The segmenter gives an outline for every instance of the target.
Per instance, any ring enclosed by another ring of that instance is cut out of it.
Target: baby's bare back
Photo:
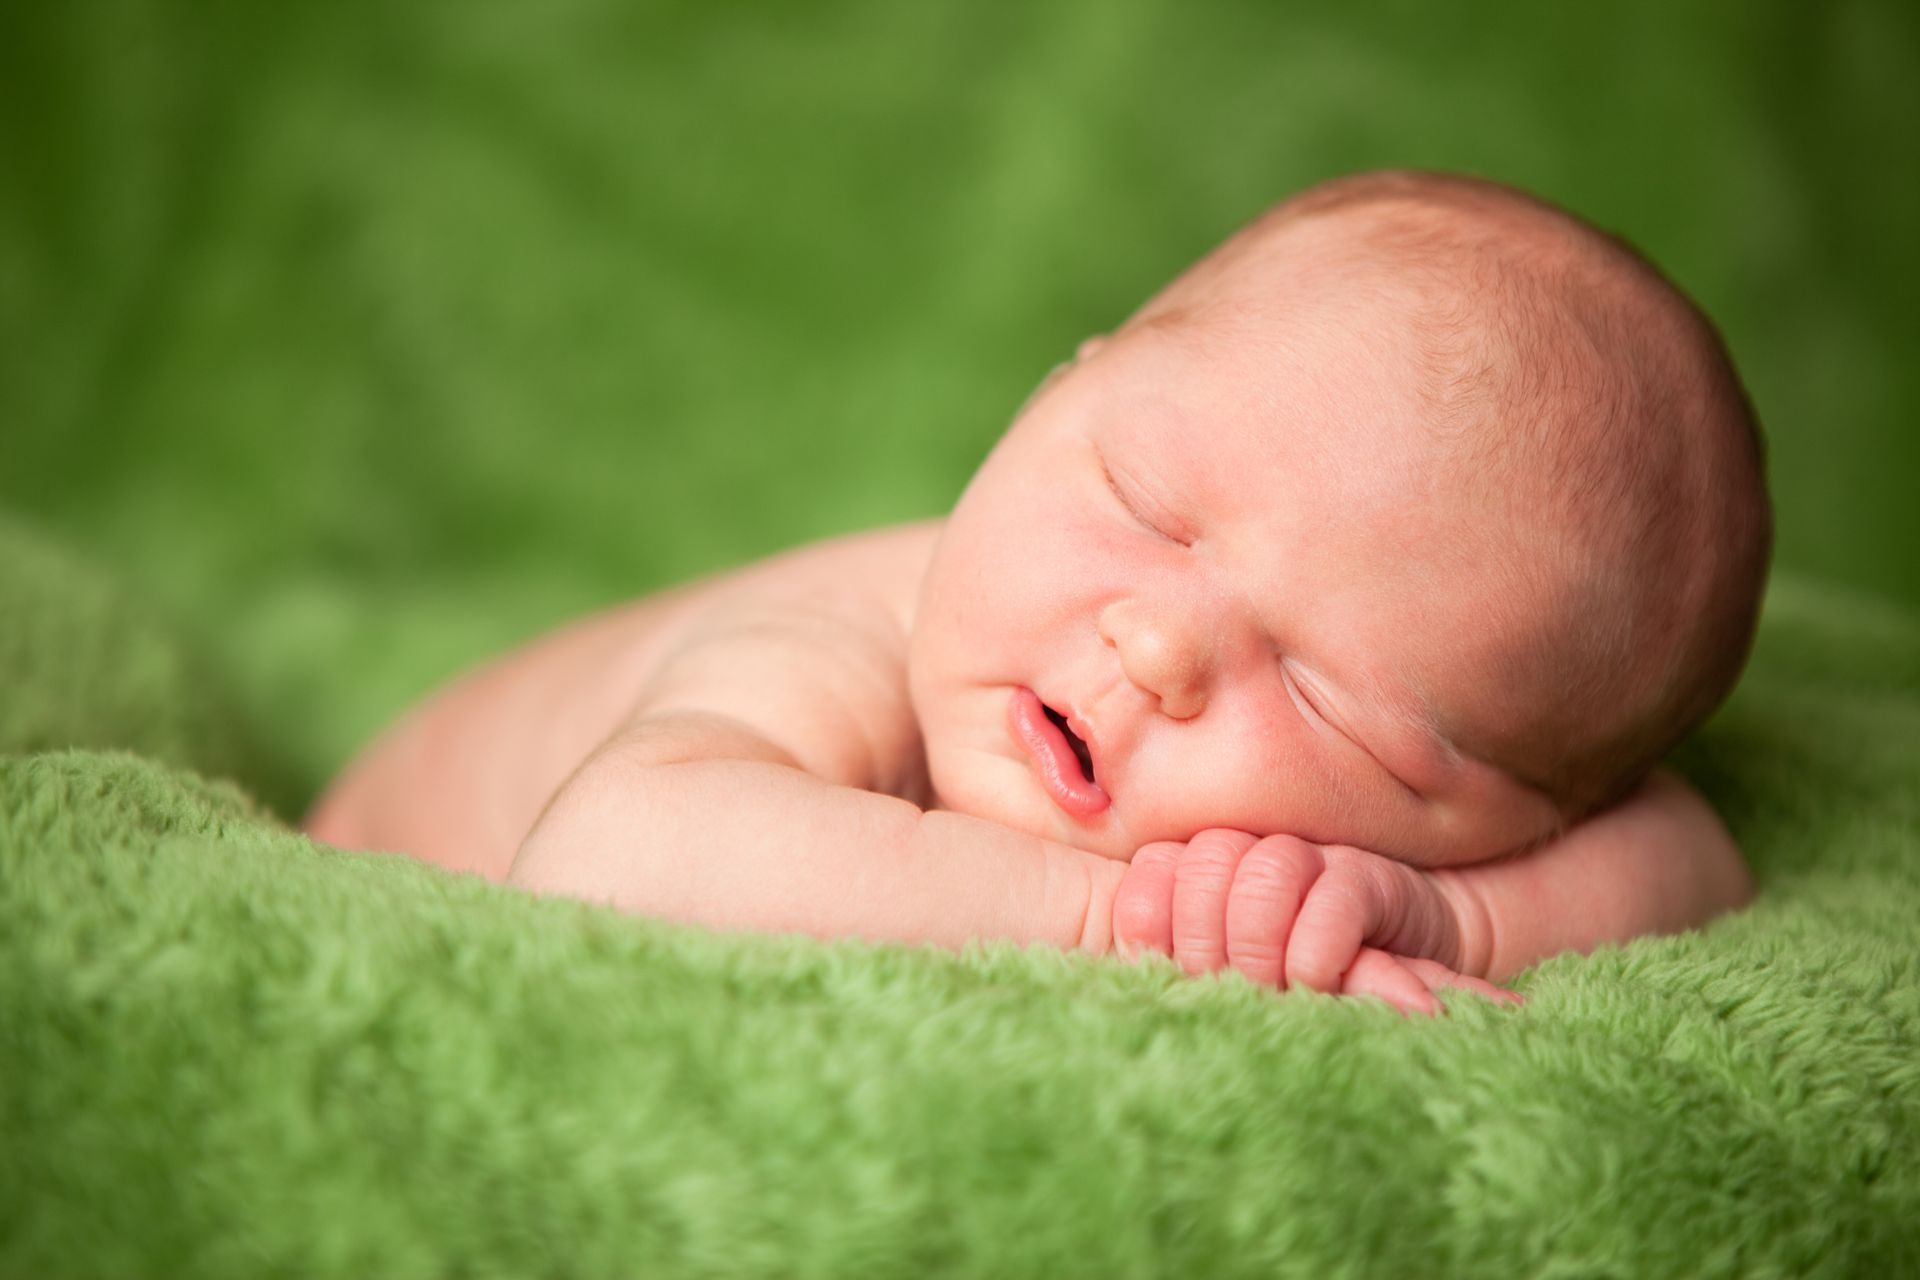
[[[453,680],[395,722],[333,781],[303,824],[314,837],[340,847],[402,852],[456,870],[503,880],[520,843],[554,793],[589,755],[641,713],[678,699],[708,707],[815,697],[795,684],[820,684],[819,697],[853,705],[846,716],[796,708],[819,740],[789,747],[824,759],[856,750],[885,757],[868,762],[897,794],[910,789],[921,768],[905,683],[905,643],[917,590],[942,522],[934,520],[830,539],[577,620]]]

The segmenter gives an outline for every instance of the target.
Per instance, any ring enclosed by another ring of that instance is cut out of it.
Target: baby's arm
[[[609,903],[621,909],[716,928],[932,943],[957,949],[970,938],[1007,939],[1103,953],[1111,948],[1111,903],[1125,865],[959,814],[921,809],[908,801],[821,779],[753,726],[723,714],[682,712],[646,717],[608,742],[563,786],[519,850],[508,880],[523,887]]]
[[[1567,950],[1586,952],[1603,943],[1685,930],[1752,900],[1752,880],[1729,834],[1706,800],[1675,774],[1658,771],[1623,802],[1581,823],[1557,839],[1528,852],[1497,861],[1427,873],[1453,907],[1459,926],[1458,968],[1499,981],[1548,956]]]
[[[626,910],[729,930],[787,931],[960,946],[969,938],[1000,938],[1102,952],[1110,949],[1111,900],[1124,864],[955,813],[925,810],[908,798],[924,794],[919,736],[904,681],[905,635],[895,615],[862,586],[876,574],[827,550],[743,578],[679,622],[624,722],[565,779],[520,844],[508,878],[522,887],[603,901]]]

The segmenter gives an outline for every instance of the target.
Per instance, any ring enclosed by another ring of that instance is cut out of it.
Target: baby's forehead
[[[1187,391],[1244,384],[1244,395],[1266,395],[1275,406],[1320,406],[1327,438],[1353,428],[1379,443],[1384,425],[1394,427],[1396,451],[1439,449],[1480,474],[1500,473],[1500,484],[1630,464],[1616,448],[1662,396],[1693,394],[1699,385],[1682,298],[1604,244],[1585,242],[1540,218],[1516,223],[1464,217],[1458,211],[1368,207],[1332,213],[1261,235],[1152,302],[1132,324],[1160,333],[1200,357],[1181,365]],[[1612,419],[1630,428],[1610,438],[1591,429]],[[1254,414],[1236,423],[1244,430],[1262,425]]]
[[[1241,490],[1270,484],[1274,468],[1363,467],[1379,481],[1416,456],[1429,454],[1447,443],[1432,432],[1433,361],[1417,333],[1418,323],[1406,301],[1345,290],[1266,306],[1233,298],[1164,314],[1151,323],[1127,329],[1091,384],[1089,416],[1099,433],[1131,449],[1163,455],[1211,474],[1219,490]]]
[[[1416,360],[1395,345],[1359,331],[1327,351],[1308,343],[1273,351],[1256,342],[1186,342],[1175,354],[1150,350],[1114,368],[1083,409],[1086,428],[1110,481],[1132,501],[1169,509],[1180,523],[1253,562],[1284,563],[1309,543],[1317,557],[1376,574],[1380,560],[1409,570],[1407,590],[1436,580],[1421,564],[1483,563],[1525,551],[1500,535],[1516,523],[1509,488],[1484,484],[1471,459],[1430,422]]]
[[[1290,474],[1304,468],[1341,490],[1348,520],[1393,515],[1396,505],[1488,511],[1505,524],[1533,524],[1544,518],[1617,524],[1638,502],[1565,501],[1568,490],[1629,496],[1638,475],[1678,445],[1673,439],[1643,439],[1659,399],[1696,383],[1677,342],[1666,342],[1674,318],[1635,274],[1540,213],[1481,213],[1392,202],[1340,210],[1237,237],[1157,297],[1124,327],[1106,361],[1107,416],[1116,437],[1209,476],[1206,499],[1257,502],[1277,466]]]

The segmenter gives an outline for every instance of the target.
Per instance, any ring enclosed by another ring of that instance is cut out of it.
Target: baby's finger
[[[1403,959],[1374,948],[1362,948],[1343,977],[1339,990],[1343,995],[1373,995],[1406,1014],[1434,1015],[1442,1012],[1442,1007],[1422,979],[1407,968]]]
[[[1200,832],[1186,845],[1176,865],[1172,914],[1173,951],[1176,958],[1189,975],[1215,972],[1226,965],[1226,909],[1237,863],[1257,839],[1249,833],[1224,829],[1211,829]]]
[[[1233,877],[1225,917],[1228,962],[1253,982],[1283,988],[1286,950],[1301,905],[1324,864],[1316,847],[1291,837],[1276,836],[1260,840],[1241,858]]]
[[[1342,975],[1350,968],[1377,919],[1367,882],[1350,867],[1330,862],[1314,881],[1298,913],[1287,947],[1285,970],[1287,984],[1325,992],[1341,991]]]
[[[1131,960],[1148,951],[1173,955],[1172,918],[1175,868],[1184,845],[1178,842],[1159,842],[1141,847],[1135,854],[1116,891],[1112,912],[1115,949],[1120,958]]]
[[[1482,979],[1458,973],[1435,961],[1423,958],[1400,957],[1401,963],[1416,975],[1429,990],[1436,993],[1445,986],[1469,991],[1495,1002],[1517,1007],[1524,1004],[1524,997]]]

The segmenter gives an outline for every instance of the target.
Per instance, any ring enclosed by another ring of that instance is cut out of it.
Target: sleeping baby
[[[1731,690],[1751,643],[1771,538],[1757,426],[1711,323],[1636,252],[1560,210],[1506,187],[1462,177],[1389,171],[1323,183],[1270,211],[1183,274],[1110,335],[1089,339],[1034,392],[946,518],[836,539],[584,619],[466,676],[409,713],[336,780],[307,821],[314,837],[340,846],[402,851],[460,871],[704,926],[943,944],[1000,938],[1129,957],[1158,951],[1195,974],[1230,968],[1268,986],[1377,996],[1404,1010],[1434,1012],[1442,986],[1509,998],[1492,984],[1555,952],[1693,926],[1751,895],[1739,854],[1705,801],[1656,763]]]

